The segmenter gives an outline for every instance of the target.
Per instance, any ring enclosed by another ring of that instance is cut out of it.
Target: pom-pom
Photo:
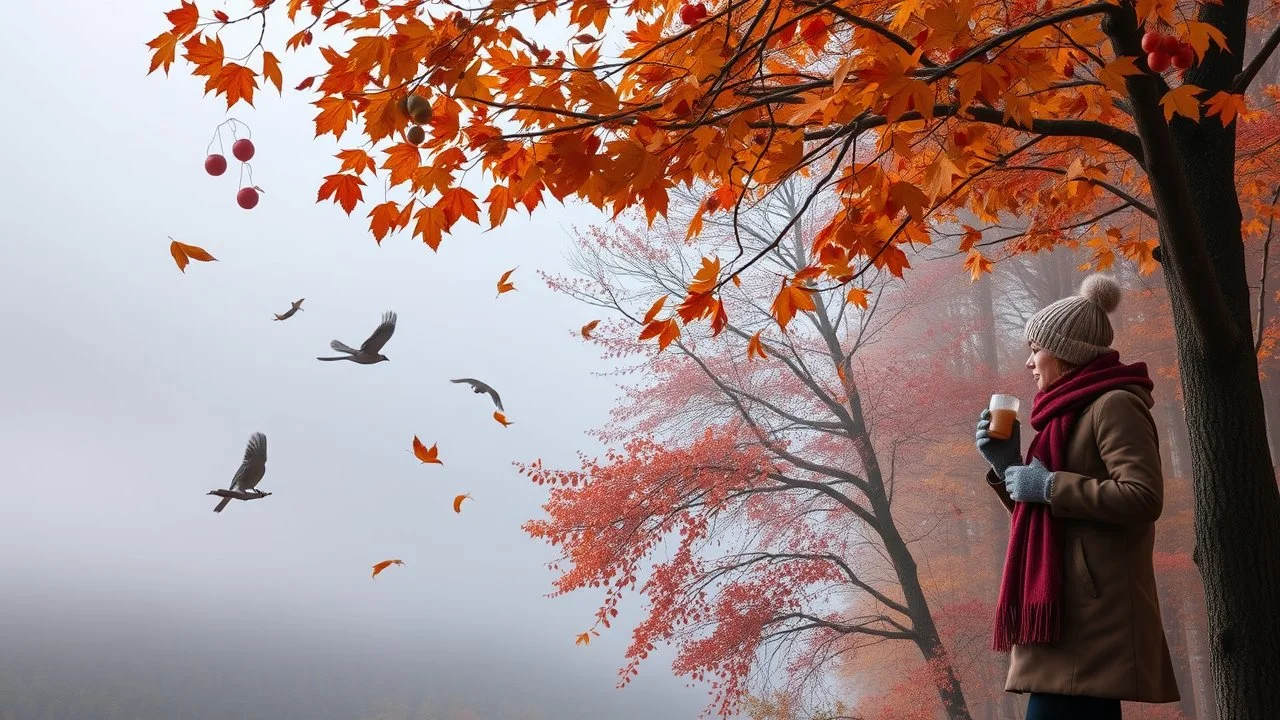
[[[1101,274],[1093,274],[1085,279],[1081,286],[1080,295],[1099,307],[1106,313],[1111,314],[1118,306],[1121,299],[1121,287],[1114,278]]]

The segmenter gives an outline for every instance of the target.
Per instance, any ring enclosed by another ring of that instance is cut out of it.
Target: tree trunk
[[[1236,341],[1227,346],[1210,347],[1196,318],[1192,299],[1182,273],[1166,273],[1173,310],[1192,461],[1196,540],[1193,557],[1205,584],[1211,668],[1219,712],[1223,720],[1248,720],[1280,717],[1280,665],[1275,660],[1280,641],[1280,553],[1280,502],[1269,450],[1264,406],[1251,337],[1250,305],[1241,232],[1241,216],[1234,185],[1234,142],[1213,123],[1179,128],[1188,184],[1210,251],[1211,265],[1226,303]]]
[[[1221,720],[1251,720],[1280,717],[1280,665],[1275,659],[1280,642],[1280,513],[1280,497],[1270,461],[1256,355],[1254,351],[1239,203],[1235,188],[1235,123],[1226,129],[1214,118],[1196,124],[1179,117],[1167,124],[1159,106],[1162,88],[1156,76],[1144,73],[1126,78],[1160,226],[1164,274],[1171,301],[1192,458],[1195,538],[1193,556],[1205,586],[1211,671]],[[1241,70],[1248,2],[1199,5],[1198,19],[1222,30],[1234,54],[1213,50],[1186,74],[1186,81],[1207,89],[1227,87]],[[1103,22],[1118,55],[1138,55],[1141,33],[1131,6],[1123,5]]]
[[[1230,172],[1224,177],[1195,161],[1187,163],[1195,203],[1210,242],[1212,262],[1239,339],[1229,347],[1206,347],[1192,318],[1191,302],[1181,278],[1169,276],[1192,461],[1196,541],[1193,558],[1204,580],[1210,640],[1210,667],[1216,682],[1215,692],[1223,720],[1247,720],[1280,717],[1280,663],[1275,662],[1275,649],[1280,646],[1280,618],[1274,610],[1280,603],[1280,501],[1271,462],[1258,369],[1250,338],[1249,302],[1240,229],[1240,214]]]

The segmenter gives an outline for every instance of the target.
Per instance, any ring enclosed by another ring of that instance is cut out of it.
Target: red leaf
[[[180,38],[195,32],[199,19],[199,11],[195,4],[182,0],[180,8],[165,12],[166,17],[173,26],[173,33]]]
[[[361,187],[365,184],[357,175],[340,173],[328,175],[319,189],[317,203],[330,197],[343,208],[348,215],[353,211],[356,204],[363,200]]]

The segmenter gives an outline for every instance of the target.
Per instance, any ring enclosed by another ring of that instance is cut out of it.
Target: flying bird
[[[304,298],[291,302],[291,308],[283,314],[274,314],[274,319],[277,321],[281,321],[286,320],[293,316],[296,312],[302,309],[301,306],[305,298]]]
[[[380,353],[384,345],[388,342],[395,330],[397,317],[394,312],[388,311],[383,314],[381,323],[362,345],[359,350],[354,349],[335,339],[330,344],[331,349],[346,354],[338,357],[317,357],[322,361],[331,361],[348,360],[360,364],[373,364],[383,361],[389,361],[388,357]]]
[[[234,475],[229,488],[234,491],[263,493],[255,488],[265,475],[267,455],[266,436],[260,432],[255,432],[250,438],[245,451],[242,463]],[[232,499],[224,497],[214,509],[214,512],[221,512]]]
[[[498,393],[490,386],[478,380],[471,378],[464,378],[460,379],[451,379],[451,383],[465,383],[471,386],[473,392],[478,394],[485,393],[490,395],[494,403],[499,410],[504,410]]]

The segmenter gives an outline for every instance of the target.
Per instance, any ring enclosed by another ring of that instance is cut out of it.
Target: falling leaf
[[[185,268],[191,260],[203,262],[213,262],[217,260],[206,251],[200,247],[179,242],[170,237],[171,241],[170,250],[172,255],[180,270],[185,274]]]
[[[509,282],[509,279],[512,274],[517,268],[512,268],[502,274],[497,283],[497,291],[499,295],[516,289],[513,283]]]
[[[371,578],[375,578],[384,570],[392,565],[402,566],[406,563],[399,559],[391,559],[379,562],[374,565],[373,566]]]
[[[429,449],[415,435],[412,442],[413,453],[423,464],[444,464],[438,458],[437,444],[433,444]]]
[[[495,411],[493,414],[494,419],[505,427],[515,423],[512,421],[508,421],[503,413],[499,411]]]
[[[583,339],[591,339],[591,332],[596,328],[600,321],[598,320],[593,320],[580,328],[580,333]]]
[[[228,15],[224,11],[218,10],[214,10],[213,13],[214,17],[219,21],[223,23],[227,23],[230,19]]]
[[[469,499],[474,499],[468,494],[462,494],[455,497],[453,501],[453,508],[455,513],[460,513],[462,504],[464,500]]]
[[[302,90],[310,88],[313,84],[315,80],[315,76],[308,76],[301,81],[295,88],[295,90]]]
[[[762,331],[758,331],[748,340],[747,353],[748,362],[752,360],[755,355],[762,359],[767,358],[761,339],[761,335]]]
[[[1163,108],[1166,121],[1171,121],[1175,115],[1181,115],[1195,122],[1200,121],[1200,103],[1196,96],[1204,90],[1194,84],[1185,84],[1171,90],[1161,99],[1160,103]]]
[[[578,635],[575,640],[575,645],[578,646],[579,645],[584,646],[589,645],[590,639],[590,632],[585,632]]]

